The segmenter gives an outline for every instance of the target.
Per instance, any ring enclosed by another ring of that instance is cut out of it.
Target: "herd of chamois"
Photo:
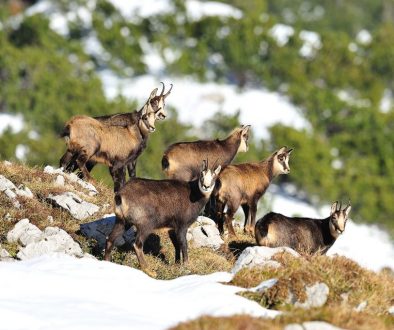
[[[344,231],[351,207],[350,203],[344,208],[337,202],[332,204],[330,215],[325,219],[293,218],[277,213],[270,212],[256,222],[257,204],[271,182],[277,175],[290,173],[289,159],[293,148],[282,147],[261,161],[236,164],[230,164],[238,152],[246,152],[248,148],[250,125],[235,128],[226,139],[220,140],[185,142],[174,143],[166,149],[162,158],[162,168],[167,178],[163,180],[155,180],[136,177],[136,162],[138,157],[146,147],[149,135],[155,131],[155,121],[166,119],[165,102],[172,89],[172,85],[165,94],[165,86],[163,82],[159,96],[157,87],[152,91],[143,107],[138,111],[107,116],[91,117],[82,115],[74,116],[66,123],[61,136],[65,138],[67,150],[60,160],[60,166],[67,171],[79,170],[82,176],[87,180],[91,180],[90,171],[98,163],[107,165],[114,182],[116,222],[112,231],[107,239],[104,260],[110,260],[113,244],[116,238],[123,234],[126,225],[134,225],[137,231],[134,247],[141,268],[147,271],[147,266],[143,253],[144,242],[153,231],[160,228],[174,229],[175,235],[174,245],[176,262],[188,262],[186,233],[189,227],[203,210],[215,220],[222,235],[225,223],[230,236],[236,236],[232,223],[235,212],[241,205],[245,216],[244,231],[256,237],[257,244],[273,247],[287,246],[303,253],[326,253],[340,234]],[[126,168],[130,178],[126,183]]]

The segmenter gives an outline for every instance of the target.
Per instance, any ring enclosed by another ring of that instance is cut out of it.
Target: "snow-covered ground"
[[[246,313],[254,316],[273,317],[279,313],[265,309],[255,302],[246,299],[236,294],[244,289],[223,284],[231,280],[232,274],[223,272],[204,276],[193,275],[181,277],[170,281],[155,280],[138,270],[112,263],[90,259],[78,259],[64,255],[51,255],[27,261],[11,263],[0,263],[1,280],[0,285],[0,330],[27,329],[31,330],[76,329],[124,329],[153,330],[166,329],[179,323],[202,315],[223,316]]]

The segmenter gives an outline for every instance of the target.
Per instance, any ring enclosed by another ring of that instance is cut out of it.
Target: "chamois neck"
[[[235,132],[231,134],[226,138],[222,140],[218,140],[218,141],[223,148],[224,149],[229,152],[229,158],[233,159],[235,156],[237,152],[241,142],[241,140],[239,132]]]
[[[147,138],[150,132],[149,131],[141,117],[140,117],[138,121],[138,126],[140,134],[142,138]]]
[[[204,205],[205,205],[208,200],[210,196],[207,196],[202,193],[199,187],[198,181],[199,183],[199,178],[189,182],[190,194],[190,201],[194,203],[198,203]]]
[[[269,180],[271,182],[276,175],[274,173],[273,163],[273,159],[274,158],[270,157],[266,159],[261,161],[259,164],[261,166],[262,170]]]
[[[331,247],[334,243],[338,237],[337,234],[335,237],[332,233],[330,228],[330,224],[331,216],[328,217],[320,220],[322,228],[324,244],[328,247]]]

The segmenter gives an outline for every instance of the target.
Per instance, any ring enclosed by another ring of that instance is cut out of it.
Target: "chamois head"
[[[346,224],[351,208],[350,201],[349,203],[343,210],[342,208],[342,204],[341,202],[338,206],[338,201],[337,201],[332,204],[331,209],[330,215],[329,226],[330,232],[333,237],[336,238],[341,234],[342,234],[345,229]]]
[[[202,194],[206,196],[209,196],[213,190],[215,186],[216,180],[221,170],[221,165],[217,166],[215,170],[211,171],[212,170],[208,168],[208,160],[204,160],[202,164],[202,167],[200,173],[198,182],[199,188]]]
[[[154,95],[151,94],[151,98],[149,99],[150,103],[156,114],[156,119],[162,120],[166,118],[167,114],[165,111],[165,101],[166,97],[170,94],[173,86],[172,83],[170,89],[164,94],[165,89],[165,85],[162,81],[161,83],[163,87],[161,92],[160,95],[156,95],[157,89],[155,91]]]
[[[248,151],[248,147],[249,131],[251,126],[249,125],[242,125],[240,128],[240,136],[241,140],[237,152],[246,152]]]
[[[140,119],[142,123],[144,129],[145,129],[149,132],[153,132],[155,131],[155,127],[156,113],[154,110],[151,106],[147,106],[145,105],[141,110],[141,115]],[[157,89],[153,91],[151,95],[153,94],[153,92],[157,91]],[[148,100],[148,102],[147,105],[149,102]]]
[[[289,156],[293,149],[289,149],[285,146],[278,150],[272,155],[273,159],[273,172],[274,176],[282,174],[287,174],[290,172],[289,161]]]

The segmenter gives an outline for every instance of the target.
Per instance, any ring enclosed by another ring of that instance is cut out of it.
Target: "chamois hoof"
[[[151,269],[145,268],[143,269],[142,269],[147,275],[153,278],[156,278],[157,277],[157,273],[153,270]]]
[[[249,235],[253,237],[255,237],[255,231],[253,227],[245,227],[244,229],[244,233],[247,235]]]

